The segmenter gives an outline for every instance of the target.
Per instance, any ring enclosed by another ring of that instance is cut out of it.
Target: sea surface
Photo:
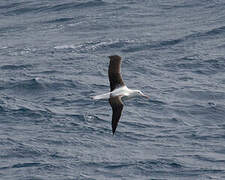
[[[218,0],[91,0],[0,0],[0,180],[188,180],[220,180],[225,179],[225,1]],[[124,81],[129,88],[139,89],[150,96],[150,100],[138,97],[125,101],[123,113],[114,137],[111,128],[111,118],[112,110],[107,100],[94,101],[91,97],[109,91],[108,73],[109,55],[119,54],[123,59],[121,68]]]

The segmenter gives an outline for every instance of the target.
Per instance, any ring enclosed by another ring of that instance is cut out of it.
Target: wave
[[[167,46],[171,46],[175,45],[184,41],[185,40],[181,38],[179,39],[167,40],[163,41],[147,42],[142,42],[144,43],[138,42],[134,43],[138,45],[130,45],[132,46],[124,49],[122,49],[122,52],[135,52],[142,51],[153,48],[162,48]]]
[[[75,2],[55,4],[48,4],[40,2],[30,3],[32,2],[20,3],[14,3],[7,5],[0,6],[0,9],[8,10],[2,14],[7,15],[20,15],[30,13],[50,12],[54,12],[70,10],[81,8],[88,8],[97,6],[101,6],[106,4],[104,1],[100,0],[91,0],[93,1],[81,2]]]
[[[57,50],[76,49],[78,47],[74,45],[59,45],[59,46],[55,46],[54,48]],[[79,47],[79,46],[78,46]]]
[[[204,100],[208,102],[209,101],[216,101],[220,100],[225,99],[225,93],[221,91],[207,90],[187,90],[189,89],[181,91],[177,94],[179,98],[180,97],[184,97],[190,99],[200,100]]]
[[[29,64],[23,64],[21,65],[4,65],[0,67],[0,69],[5,70],[23,70],[29,68],[31,68],[33,66]]]
[[[19,118],[20,117],[29,117],[33,119],[37,119],[41,120],[40,118],[42,117],[47,118],[51,117],[52,114],[53,113],[48,110],[38,110],[38,109],[34,107],[30,108],[26,107],[21,107],[18,109],[9,111],[12,113],[12,114]]]
[[[49,9],[49,10],[58,11],[71,9],[80,8],[85,8],[99,6],[105,5],[105,2],[101,0],[94,0],[90,1],[79,3],[74,2],[70,3],[65,3],[57,5],[54,6]]]
[[[24,90],[32,90],[30,91],[36,90],[34,91],[38,90],[43,89],[43,85],[40,83],[39,82],[39,78],[32,78],[34,79],[19,81],[20,82],[10,83],[10,86],[8,88],[12,89],[10,90],[15,90],[20,92],[20,91],[22,92]]]
[[[62,89],[67,88],[73,88],[77,87],[78,82],[74,82],[73,80],[57,80],[57,79],[53,81],[46,81],[45,79],[39,78],[38,77],[32,79],[19,81],[13,82],[5,82],[4,85],[2,85],[1,89],[7,89],[11,91],[14,91],[18,93],[26,93],[24,94],[31,93],[31,95],[34,91],[36,93],[45,91],[49,90],[53,90],[53,91]],[[52,71],[48,72],[46,72],[44,71],[43,73],[47,73],[48,75]],[[53,72],[51,73],[54,73],[54,70]]]
[[[222,57],[217,58],[213,59],[203,60],[203,59],[195,55],[191,57],[184,56],[186,57],[182,57],[173,62],[170,62],[163,65],[167,70],[174,71],[179,71],[184,70],[189,71],[196,74],[207,75],[211,75],[224,72],[225,66],[224,61],[225,59]],[[182,77],[184,80],[187,79],[191,80],[193,78],[189,77]]]
[[[87,42],[83,44],[76,45],[70,44],[72,45],[63,45],[55,46],[54,48],[57,50],[73,51],[81,53],[86,53],[92,51],[106,50],[110,50],[111,49],[115,51],[115,49],[119,49],[125,47],[133,41],[127,40],[122,40],[118,39],[116,40],[100,41],[93,41]]]
[[[16,119],[20,119],[25,120],[25,117],[30,119],[31,117],[34,121],[36,118],[36,120],[41,122],[42,120],[46,118],[49,118],[55,113],[46,108],[36,104],[25,101],[27,100],[19,99],[10,99],[8,96],[7,98],[11,100],[8,100],[4,101],[0,107],[0,112],[5,114],[2,115],[6,115],[9,117],[16,117]],[[8,122],[8,119],[5,121]]]
[[[22,4],[23,3],[10,3],[12,4],[2,5],[1,4],[0,9],[7,9],[11,8],[16,7]]]
[[[27,28],[25,26],[21,25],[17,25],[13,24],[15,25],[4,26],[6,27],[0,27],[0,31],[1,35],[0,36],[2,36],[2,34],[12,32],[18,32],[23,31]]]
[[[46,21],[44,22],[46,23],[57,23],[68,22],[74,20],[74,18],[55,18],[57,19]]]
[[[128,44],[131,46],[121,50],[123,51],[121,52],[135,52],[142,51],[154,48],[155,49],[160,49],[168,47],[177,45],[183,43],[187,43],[185,42],[192,41],[198,39],[198,40],[203,38],[205,39],[214,38],[215,35],[224,35],[225,33],[225,26],[221,26],[208,30],[209,31],[198,32],[185,36],[175,39],[166,40],[162,41],[156,41],[138,42],[138,41]]]

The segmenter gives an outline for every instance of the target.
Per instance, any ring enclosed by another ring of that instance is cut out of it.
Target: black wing
[[[109,102],[112,108],[113,113],[112,114],[112,130],[113,134],[114,134],[118,124],[120,118],[122,113],[123,107],[123,102],[121,101],[121,97],[119,96],[115,96],[117,97],[111,97],[109,98]]]
[[[112,55],[114,56],[109,56],[110,60],[108,72],[108,75],[110,83],[110,87],[111,91],[112,91],[118,87],[124,86],[125,85],[122,79],[120,72],[121,57],[117,55]]]

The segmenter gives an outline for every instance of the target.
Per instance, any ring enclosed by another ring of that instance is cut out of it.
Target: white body
[[[111,95],[112,96],[114,97],[115,96],[127,97],[131,97],[135,96],[139,94],[139,95],[143,95],[143,93],[141,91],[137,90],[132,90],[128,88],[126,87],[128,86],[124,86],[120,87],[116,89],[111,92],[99,95],[93,97],[93,99],[97,100],[100,99],[109,99]]]

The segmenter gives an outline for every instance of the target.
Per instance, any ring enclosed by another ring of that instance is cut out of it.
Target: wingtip
[[[98,100],[97,96],[91,96],[91,99],[94,100]]]
[[[116,128],[112,128],[112,133],[114,136],[116,129]]]
[[[121,59],[121,56],[117,55],[111,55],[107,57],[111,59],[113,58],[117,59]]]

